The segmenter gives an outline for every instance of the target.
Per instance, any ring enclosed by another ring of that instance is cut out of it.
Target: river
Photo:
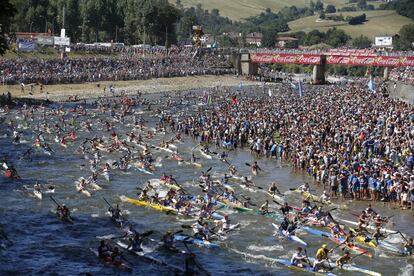
[[[19,144],[12,144],[6,122],[13,120],[20,124],[22,115],[15,109],[0,114],[7,120],[0,125],[0,154],[12,160],[23,180],[15,181],[0,176],[0,221],[2,229],[10,241],[2,239],[0,270],[2,275],[21,275],[38,274],[73,275],[91,273],[95,275],[110,275],[123,273],[101,263],[88,248],[98,248],[99,242],[97,237],[111,234],[120,235],[119,230],[113,225],[106,212],[107,206],[102,197],[114,204],[119,202],[121,209],[127,211],[129,220],[134,223],[138,231],[156,230],[151,237],[158,240],[166,230],[180,231],[181,225],[190,223],[182,218],[120,201],[120,195],[135,197],[137,186],[142,187],[148,179],[157,178],[164,172],[171,174],[192,194],[200,194],[200,189],[194,182],[203,170],[212,167],[211,175],[220,178],[228,168],[218,160],[200,159],[203,166],[200,170],[165,158],[165,152],[154,152],[155,156],[163,157],[162,165],[153,176],[131,169],[126,174],[114,169],[111,173],[112,181],[108,182],[100,175],[98,182],[104,189],[100,191],[91,191],[93,197],[89,198],[75,191],[75,179],[90,176],[89,165],[82,155],[75,152],[84,137],[109,137],[110,133],[103,129],[98,118],[108,119],[109,110],[102,114],[90,103],[89,107],[97,116],[78,116],[77,122],[85,121],[87,117],[93,122],[94,133],[78,130],[78,140],[65,149],[53,141],[53,135],[45,134],[45,138],[56,153],[50,156],[38,152],[33,155],[33,160],[18,160],[21,155],[34,141],[34,129],[44,113],[39,109],[34,111],[34,120],[29,122],[27,129],[20,128],[23,142]],[[295,275],[299,273],[272,262],[272,258],[290,258],[297,245],[289,241],[277,239],[273,236],[272,219],[248,213],[238,213],[229,209],[222,209],[221,213],[229,213],[232,221],[241,223],[240,230],[230,233],[226,241],[220,242],[221,249],[210,249],[191,247],[203,267],[213,275]],[[281,191],[288,191],[288,201],[300,205],[300,195],[288,190],[311,180],[305,173],[294,171],[289,165],[279,160],[260,158],[258,162],[263,170],[254,180],[255,184],[267,188],[270,182],[275,181]],[[356,265],[387,275],[413,275],[414,259],[402,258],[386,255],[382,251],[369,249],[376,254],[372,259],[362,256],[355,259]],[[42,201],[23,191],[22,185],[33,185],[37,178],[40,183],[53,184],[56,188],[53,198],[69,207],[75,220],[73,225],[61,223],[53,213],[56,207],[46,194]],[[413,217],[414,211],[403,211],[392,209],[385,203],[373,203],[373,207],[383,215],[392,216],[392,227],[414,237]],[[125,256],[132,264],[136,275],[172,275],[171,270],[147,262],[125,252]],[[256,160],[247,149],[230,150],[228,160],[237,167],[241,175],[250,175],[250,168],[244,164]],[[347,219],[356,219],[350,212],[359,212],[365,208],[368,202],[342,201],[333,216]],[[298,235],[308,242],[308,253],[313,256],[321,243],[327,243],[331,248],[336,246],[331,242],[305,233],[299,229]],[[253,193],[242,189],[235,184],[236,193],[251,197],[252,202],[261,205],[268,196],[259,190]],[[190,158],[190,153],[197,143],[185,136],[182,144],[176,144],[180,153],[186,158]],[[170,263],[183,266],[183,256],[154,251],[154,255]],[[147,126],[154,126],[158,119],[153,112],[145,111],[143,105],[134,107],[142,111],[142,118],[148,121]],[[132,129],[115,122],[115,130],[121,138]],[[157,135],[148,142],[155,144],[172,137],[172,132],[165,135]],[[165,98],[160,93],[142,96],[152,101],[160,99],[164,104]],[[103,160],[118,160],[119,153],[103,153]],[[52,126],[57,123],[59,116],[47,114],[46,118]],[[177,105],[177,110],[192,112],[197,106],[190,105],[186,107]],[[73,108],[74,103],[62,103],[64,111]],[[357,275],[335,269],[337,275]],[[314,186],[317,194],[321,193],[322,187]],[[46,107],[46,111],[56,108],[57,104]],[[391,241],[402,241],[397,235]],[[131,123],[131,119],[127,117],[124,124]],[[336,250],[333,256],[337,256],[341,250]],[[277,205],[272,203],[271,207],[277,209]]]

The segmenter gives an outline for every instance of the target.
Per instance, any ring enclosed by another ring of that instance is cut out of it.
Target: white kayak
[[[338,219],[335,220],[342,222],[343,223],[344,223],[352,225],[358,225],[358,223],[354,221],[347,220],[338,218]],[[391,234],[396,232],[396,230],[387,229],[385,228],[381,228],[381,231],[386,233]],[[371,230],[376,230],[376,227],[372,225],[369,225],[365,227],[368,229]]]
[[[109,183],[110,179],[110,176],[109,171],[104,171],[103,170],[102,175]]]
[[[201,149],[200,150],[201,155],[207,159],[212,159],[213,157],[212,156]]]
[[[276,229],[278,234],[282,234],[283,236],[287,238],[287,239],[300,244],[306,247],[309,245],[301,239],[295,235],[293,235],[284,230],[280,230],[279,226],[273,223],[272,224],[275,229]]]

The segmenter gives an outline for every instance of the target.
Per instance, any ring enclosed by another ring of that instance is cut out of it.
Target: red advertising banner
[[[327,64],[349,65],[360,66],[383,66],[399,67],[414,66],[414,57],[410,57],[388,56],[378,56],[374,57],[360,56],[344,56],[335,55],[331,56],[327,56],[326,61]]]
[[[320,64],[321,60],[321,56],[320,55],[310,54],[251,54],[250,58],[252,63],[270,63],[293,64]]]

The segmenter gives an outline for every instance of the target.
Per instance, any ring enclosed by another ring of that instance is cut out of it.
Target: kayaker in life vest
[[[118,247],[114,247],[114,248],[111,255],[112,263],[115,265],[121,265],[123,262],[122,252],[120,252]]]
[[[103,239],[100,243],[100,246],[98,248],[98,256],[101,258],[105,259],[111,256],[111,247],[108,245],[106,243]]]
[[[230,220],[228,216],[229,215],[225,215],[223,219],[221,221],[222,226],[221,227],[221,232],[225,232],[229,230],[231,225],[230,224]]]
[[[326,203],[330,202],[330,197],[327,191],[325,189],[323,193],[320,197],[319,200],[322,203]]]
[[[354,240],[355,236],[353,232],[353,231],[350,230],[348,234],[346,235],[344,243],[349,247],[353,247],[354,245]]]
[[[111,214],[111,217],[117,220],[121,218],[122,214],[120,208],[119,210],[119,206],[118,203],[114,209],[111,205],[108,209],[108,210]]]
[[[265,213],[269,213],[269,208],[268,204],[269,206],[269,202],[267,199],[264,204],[263,203],[259,209],[259,211],[262,211],[260,212],[267,214]]]
[[[169,249],[175,249],[174,236],[172,232],[173,231],[167,231],[163,237],[162,236],[162,241],[164,246]]]
[[[406,254],[410,256],[410,255],[414,255],[414,249],[413,238],[411,238],[405,243],[404,248],[404,252],[405,250]]]
[[[338,258],[335,263],[336,263],[336,266],[338,266],[342,268],[344,264],[345,264],[351,260],[352,259],[350,255],[349,251],[345,251],[343,255]]]
[[[257,174],[259,170],[262,171],[262,170],[257,163],[257,161],[254,161],[254,163],[251,168],[252,170],[252,174],[255,175]]]
[[[132,238],[132,237],[128,239],[129,242],[127,248],[128,250],[131,249],[135,251],[142,251],[141,245],[142,243],[142,239],[140,235],[138,234],[139,235],[134,235],[136,236]]]
[[[287,202],[283,203],[285,204],[280,208],[280,210],[284,216],[288,214],[289,214],[290,210],[292,210],[292,207],[289,206]]]
[[[250,180],[245,176],[243,180],[242,179],[242,184],[246,186],[247,187],[254,187],[253,182]]]
[[[291,264],[298,267],[303,267],[305,266],[304,263],[307,262],[308,259],[306,255],[302,254],[303,249],[301,247],[297,247],[296,251],[292,256],[291,260]]]
[[[70,218],[70,212],[68,208],[67,209],[66,205],[60,206],[61,205],[57,206],[57,210],[56,211],[60,217],[61,219],[65,219]]]
[[[366,224],[368,217],[366,211],[364,210],[359,217],[359,223],[364,224]]]
[[[328,254],[332,252],[334,250],[330,250],[328,249],[326,244],[323,244],[317,251],[315,258],[315,260],[313,266],[314,271],[320,271],[324,269],[323,263],[328,259]]]
[[[276,185],[276,182],[272,182],[270,188],[269,186],[268,192],[272,195],[276,195],[276,193],[280,195],[282,194],[278,189]]]

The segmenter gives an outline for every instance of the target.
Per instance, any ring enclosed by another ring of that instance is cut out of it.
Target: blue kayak
[[[208,241],[200,239],[195,238],[190,236],[177,234],[179,235],[174,235],[174,239],[177,241],[183,241],[200,246],[200,247],[215,248],[219,248],[220,246],[218,244],[212,243]]]

